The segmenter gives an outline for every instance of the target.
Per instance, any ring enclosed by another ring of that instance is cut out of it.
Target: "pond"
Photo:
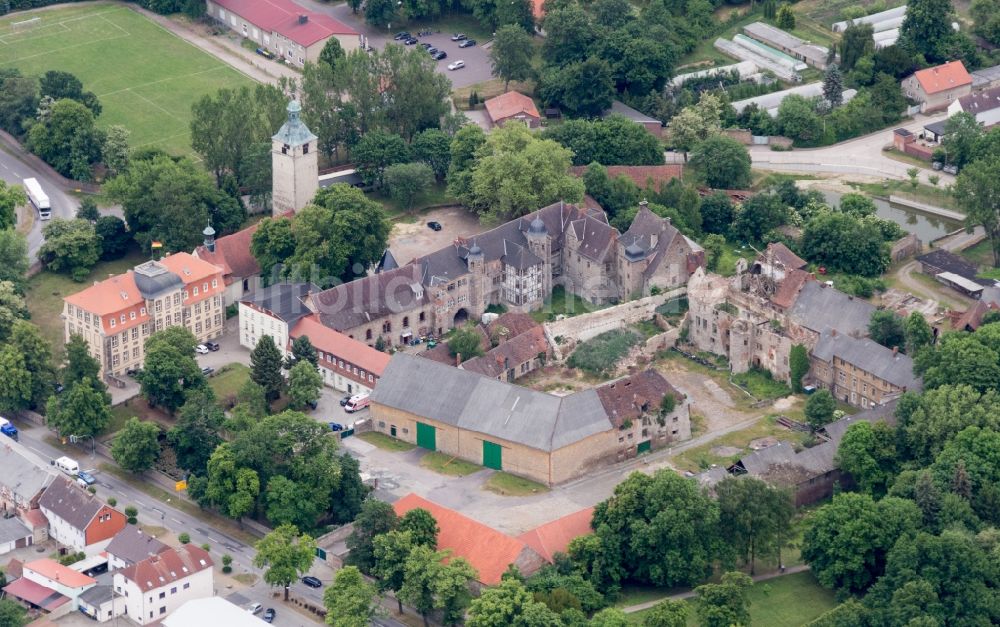
[[[878,198],[872,198],[877,208],[877,215],[881,218],[893,221],[901,226],[907,232],[916,234],[919,239],[926,244],[949,233],[961,228],[963,225],[959,222],[931,215]],[[834,207],[838,206],[842,193],[822,190],[822,192],[828,204]]]

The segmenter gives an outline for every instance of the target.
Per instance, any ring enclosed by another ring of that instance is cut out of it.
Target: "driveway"
[[[467,238],[482,232],[485,228],[480,225],[478,217],[464,208],[455,206],[438,209],[419,214],[418,221],[411,223],[399,221],[393,224],[389,239],[390,249],[399,265],[405,265],[417,257],[436,251],[453,243],[456,238]],[[437,221],[443,226],[442,230],[435,231],[426,226],[429,221]]]
[[[892,143],[894,129],[885,129],[875,133],[826,147],[814,149],[798,149],[786,152],[776,152],[765,146],[751,146],[749,150],[754,167],[758,169],[791,172],[843,174],[854,174],[879,178],[908,179],[907,171],[912,165],[891,159],[883,154],[882,148]],[[917,114],[913,121],[897,126],[918,133],[926,124],[945,119],[948,113],[943,112],[928,116]],[[928,166],[920,169],[919,180],[929,184],[928,176],[935,175],[939,176],[941,188],[954,183],[955,177],[941,172],[935,172]]]

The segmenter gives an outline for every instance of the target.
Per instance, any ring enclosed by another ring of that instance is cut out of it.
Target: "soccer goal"
[[[35,17],[30,19],[11,23],[11,29],[12,33],[22,33],[33,29],[37,27],[41,24],[41,17]]]

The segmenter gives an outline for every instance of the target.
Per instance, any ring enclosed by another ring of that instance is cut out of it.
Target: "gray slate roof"
[[[107,553],[128,563],[133,564],[153,555],[161,553],[169,548],[166,544],[149,535],[144,533],[137,527],[129,525],[114,536],[106,548]]]
[[[32,531],[27,528],[17,517],[10,518],[0,518],[0,543],[4,544],[33,535]]]
[[[868,335],[868,327],[872,313],[876,308],[866,301],[849,296],[818,281],[807,281],[801,289],[797,298],[790,311],[792,318],[801,325],[818,333],[832,328],[841,334],[862,337]]]
[[[263,287],[241,299],[241,302],[252,303],[270,312],[291,327],[301,318],[311,313],[303,300],[308,293],[321,291],[319,287],[310,283],[280,283]]]
[[[869,339],[861,339],[825,331],[821,335],[819,340],[813,350],[813,355],[829,363],[836,357],[894,385],[916,392],[922,388],[922,381],[913,373],[913,360],[903,353],[897,353]]]
[[[11,491],[16,498],[26,502],[31,500],[45,489],[57,476],[57,472],[50,466],[21,444],[5,437],[0,446],[0,484]]]
[[[459,428],[477,432],[544,451],[553,451],[598,433],[611,430],[612,426],[606,415],[595,390],[582,391],[562,398],[500,381],[475,373],[403,353],[397,353],[392,358],[371,395],[372,402],[436,420]]]
[[[64,520],[74,528],[80,530],[84,530],[104,505],[101,501],[69,480],[59,477],[45,491],[39,501],[40,507],[48,510]]]
[[[162,295],[183,287],[183,281],[180,276],[172,272],[156,261],[147,261],[135,267],[133,277],[136,285],[143,297],[148,300],[153,300]]]
[[[661,121],[651,117],[615,99],[611,105],[612,106],[601,115],[605,118],[615,114],[623,116],[637,123],[661,123]]]

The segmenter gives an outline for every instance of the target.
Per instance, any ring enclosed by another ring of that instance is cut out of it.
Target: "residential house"
[[[550,485],[561,484],[605,463],[623,460],[690,435],[688,405],[679,398],[670,413],[661,412],[662,395],[674,392],[658,373],[634,375],[635,388],[616,381],[617,390],[606,392],[590,389],[559,397],[500,381],[496,379],[404,353],[394,354],[371,396],[370,417],[373,429],[407,442]]]
[[[261,49],[265,49],[293,66],[302,67],[307,62],[316,62],[328,40],[334,37],[346,53],[360,48],[359,33],[326,14],[310,10],[289,0],[206,0],[206,12],[208,17],[232,30]]]
[[[223,303],[226,307],[238,302],[249,293],[258,290],[261,286],[260,276],[261,270],[257,261],[250,251],[251,240],[259,225],[258,223],[239,231],[216,239],[214,230],[210,225],[203,231],[204,243],[193,251],[193,256],[213,264],[221,268],[223,281],[225,288]]]
[[[510,91],[485,101],[486,115],[492,126],[500,127],[512,120],[524,123],[530,128],[537,128],[540,124],[541,117],[534,102],[530,97],[515,91]]]
[[[39,508],[49,521],[49,534],[51,538],[74,551],[81,551],[91,555],[104,550],[113,537],[125,527],[127,521],[124,515],[78,485],[64,478],[57,478],[45,491],[39,501]]]
[[[238,309],[240,336],[240,346],[252,350],[263,335],[271,336],[279,350],[284,350],[288,343],[291,330],[300,319],[311,313],[304,300],[310,292],[319,292],[319,288],[311,283],[277,283],[260,289],[240,299]]]
[[[113,582],[115,593],[125,597],[124,615],[141,625],[158,622],[188,601],[214,596],[213,560],[205,550],[191,544],[186,544],[178,548],[172,548],[128,566],[114,573]]]
[[[663,125],[661,121],[645,114],[615,99],[609,109],[603,112],[601,117],[606,119],[614,115],[618,115],[623,117],[642,126],[650,133],[658,137],[662,136]]]
[[[81,613],[100,623],[108,622],[116,616],[122,615],[125,610],[125,597],[115,594],[113,586],[113,572],[105,572],[96,577],[97,584],[83,592],[78,598],[78,608]]]
[[[916,72],[903,80],[902,87],[905,96],[919,103],[921,112],[926,113],[947,109],[952,102],[971,93],[972,79],[961,61],[952,61],[941,65],[924,69]]]
[[[461,368],[510,383],[544,365],[551,352],[544,330],[540,325],[526,332],[509,339],[501,339],[498,345],[480,356],[461,363]]]
[[[222,597],[215,596],[201,599],[194,599],[186,602],[166,617],[161,623],[163,627],[188,627],[211,626],[240,627],[262,627],[267,623],[254,614]]]
[[[5,438],[0,446],[0,506],[4,518],[17,515],[33,532],[33,543],[42,542],[48,538],[48,522],[38,508],[39,501],[44,491],[58,475],[52,466],[41,459],[21,443]]]
[[[836,399],[863,409],[881,404],[903,392],[922,390],[922,382],[914,372],[912,358],[898,351],[898,347],[887,348],[869,339],[842,335],[831,329],[823,333],[810,354],[810,379],[819,387],[830,390]]]
[[[66,615],[79,607],[79,597],[97,584],[96,580],[47,557],[23,564],[21,577],[5,586],[3,590],[6,594],[17,599],[28,608],[38,610],[50,618],[55,618]]]
[[[135,526],[127,526],[113,537],[105,549],[108,559],[108,570],[117,570],[136,563],[150,556],[159,554],[169,549],[167,545]]]
[[[373,347],[379,337],[387,347],[406,342],[411,336],[440,335],[472,318],[480,319],[490,305],[502,305],[512,312],[525,313],[542,308],[557,286],[594,304],[618,302],[655,289],[671,289],[685,284],[695,269],[704,266],[704,250],[673,227],[669,219],[656,216],[644,205],[639,207],[632,227],[623,235],[608,224],[604,211],[584,209],[559,202],[473,237],[456,239],[451,245],[395,269],[382,271],[307,297],[306,303],[325,325]]]
[[[359,394],[369,394],[378,382],[390,359],[390,355],[351,338],[323,325],[314,313],[299,319],[290,333],[285,354],[290,354],[292,341],[298,337],[307,336],[318,353],[318,368],[325,384],[337,390],[350,395]]]
[[[950,117],[959,113],[967,113],[974,116],[977,122],[987,129],[1000,123],[1000,87],[995,87],[984,91],[977,91],[961,97],[951,103],[948,108],[948,116]]]
[[[66,342],[74,334],[82,336],[88,344],[92,356],[100,362],[102,375],[120,377],[130,370],[141,368],[144,362],[146,341],[154,332],[174,326],[185,326],[202,342],[216,338],[224,332],[225,313],[223,303],[225,288],[221,268],[184,252],[166,256],[159,260],[145,262],[124,274],[113,276],[64,298],[63,321]]]

